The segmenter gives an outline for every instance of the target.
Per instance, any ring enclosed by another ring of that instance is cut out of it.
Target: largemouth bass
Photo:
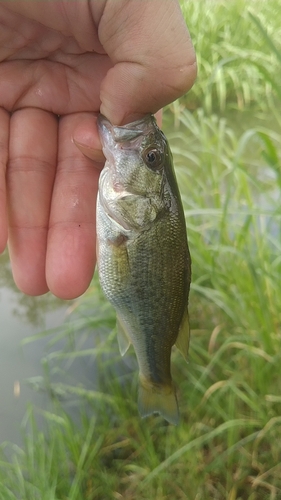
[[[100,283],[107,298],[113,305],[117,314],[117,332],[120,351],[123,356],[132,342],[139,365],[139,384],[138,405],[140,414],[144,417],[155,412],[160,414],[170,423],[177,424],[179,419],[178,405],[170,369],[171,348],[175,343],[186,359],[189,345],[188,300],[191,272],[191,261],[188,247],[184,215],[173,167],[172,155],[167,141],[152,115],[123,126],[116,127],[100,114],[98,124],[106,162],[100,176],[97,206],[97,256]]]

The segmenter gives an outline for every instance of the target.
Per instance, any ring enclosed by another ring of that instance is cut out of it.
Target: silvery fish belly
[[[183,210],[173,167],[172,156],[165,136],[159,129],[153,116],[148,114],[142,119],[121,127],[114,127],[104,116],[99,116],[98,125],[104,153],[107,161],[100,176],[97,206],[97,252],[100,283],[106,296],[116,309],[118,339],[121,355],[125,354],[131,342],[135,350],[139,366],[139,388],[138,403],[140,414],[146,416],[157,411],[170,423],[177,424],[179,419],[178,405],[170,371],[171,348],[175,343],[186,359],[188,350],[189,338],[188,312],[187,308],[190,283],[190,261]]]

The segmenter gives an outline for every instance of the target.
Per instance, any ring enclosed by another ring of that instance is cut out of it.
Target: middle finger
[[[65,299],[75,298],[86,290],[93,275],[95,264],[95,215],[96,197],[98,186],[98,181],[101,165],[96,164],[80,152],[73,141],[73,137],[77,128],[83,125],[85,129],[97,134],[96,123],[96,115],[89,113],[78,113],[60,118],[59,133],[58,165],[52,200],[46,264],[46,274],[49,287],[54,294]]]

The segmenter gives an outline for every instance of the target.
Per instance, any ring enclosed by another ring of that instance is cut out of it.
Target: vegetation
[[[176,350],[173,354],[173,377],[178,386],[181,415],[179,427],[168,426],[158,415],[141,421],[136,406],[137,375],[134,354],[129,354],[124,363],[120,358],[114,331],[114,312],[104,300],[95,277],[90,289],[72,308],[65,324],[58,330],[40,334],[50,338],[49,349],[42,361],[44,375],[30,381],[37,390],[45,390],[50,396],[49,409],[29,408],[23,427],[25,445],[21,448],[5,443],[0,461],[0,498],[6,500],[122,500],[174,499],[203,500],[277,500],[281,498],[281,380],[280,375],[281,353],[281,239],[281,176],[280,89],[281,51],[277,44],[281,28],[281,15],[277,0],[220,1],[190,0],[182,5],[195,42],[199,64],[199,79],[190,95],[174,104],[167,111],[164,124],[173,150],[177,174],[182,195],[193,262],[193,277],[190,304],[192,334],[189,364],[185,364]],[[92,387],[80,384],[61,384],[57,375],[79,357],[91,362],[98,378]],[[75,404],[76,414],[69,413],[68,402]],[[63,340],[65,346],[56,351],[56,343]],[[36,422],[43,416],[43,427]]]
[[[222,0],[191,1],[181,0],[183,11],[196,49],[199,69],[197,83],[185,99],[190,108],[204,107],[208,112],[215,111],[223,111],[227,108],[237,108],[242,109],[254,104],[260,110],[266,111],[268,103],[272,98],[272,88],[279,89],[275,82],[280,81],[280,65],[271,45],[265,43],[264,35],[253,20],[251,14],[257,15],[260,22],[265,28],[272,42],[280,44],[281,26],[281,18],[278,0],[236,0],[229,2]]]

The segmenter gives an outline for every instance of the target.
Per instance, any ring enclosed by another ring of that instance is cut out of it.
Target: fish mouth
[[[122,126],[116,126],[112,125],[108,119],[104,116],[100,114],[98,117],[97,122],[99,132],[101,140],[103,146],[114,147],[114,144],[129,142],[143,135],[148,133],[151,128],[154,128],[156,124],[156,121],[153,115],[149,114],[140,119],[127,124]]]

